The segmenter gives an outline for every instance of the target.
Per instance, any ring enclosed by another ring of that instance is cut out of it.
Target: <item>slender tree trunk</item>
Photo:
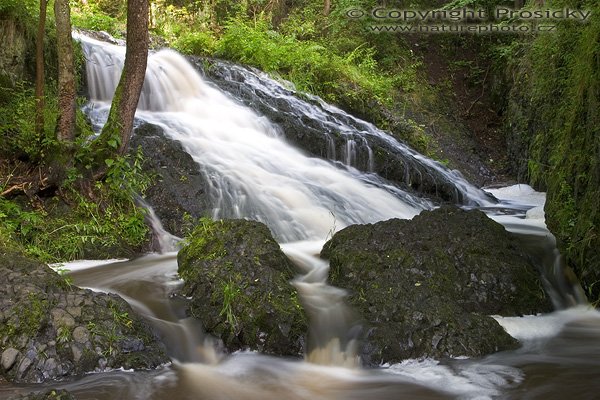
[[[127,19],[127,38],[126,57],[122,74],[114,95],[108,119],[99,137],[96,141],[96,146],[99,146],[99,167],[102,168],[106,159],[114,157],[115,151],[119,155],[123,155],[128,149],[132,131],[134,117],[144,80],[147,63],[148,48],[149,40],[148,25],[149,11],[148,0],[128,0]]]
[[[36,39],[36,78],[35,87],[36,109],[35,129],[37,134],[41,136],[44,130],[44,110],[45,106],[44,95],[44,83],[45,79],[44,66],[44,47],[45,25],[47,4],[47,0],[40,0],[40,8],[38,28]]]
[[[57,37],[58,71],[58,102],[59,114],[56,129],[57,135],[57,139],[62,142],[73,142],[75,129],[76,108],[76,95],[74,65],[73,44],[71,30],[69,0],[55,0],[54,6],[56,23]]]
[[[331,8],[331,0],[325,0],[324,2],[323,15],[327,16],[330,14]]]

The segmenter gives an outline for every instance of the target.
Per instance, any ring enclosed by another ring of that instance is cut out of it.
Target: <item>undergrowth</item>
[[[52,262],[72,260],[85,256],[102,258],[120,255],[129,255],[137,249],[141,249],[148,237],[148,229],[144,220],[146,213],[135,204],[135,196],[143,194],[150,184],[150,177],[142,173],[143,155],[139,149],[126,156],[105,160],[108,169],[104,179],[95,182],[90,178],[93,158],[89,145],[93,133],[84,115],[78,110],[75,152],[67,162],[63,178],[54,195],[35,194],[31,196],[19,195],[9,198],[0,196],[0,243],[5,247],[15,247],[43,261]],[[31,89],[22,84],[18,84],[11,91],[10,101],[0,108],[0,119],[4,122],[0,128],[0,143],[3,162],[0,162],[0,194],[8,189],[12,178],[18,175],[24,176],[39,173],[56,160],[56,154],[67,153],[56,140],[54,129],[57,117],[56,95],[50,85],[46,88],[45,127],[41,134],[36,133],[34,124],[35,100]]]

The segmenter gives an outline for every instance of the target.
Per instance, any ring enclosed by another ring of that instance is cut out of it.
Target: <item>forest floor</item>
[[[436,99],[434,105],[439,116],[429,115],[429,121],[423,121],[429,134],[433,137],[438,146],[436,158],[448,161],[449,168],[458,169],[469,180],[476,185],[485,186],[511,184],[516,182],[508,168],[508,161],[506,140],[502,127],[502,116],[497,110],[492,90],[493,82],[492,64],[480,55],[473,46],[468,45],[460,46],[457,39],[440,38],[432,35],[407,36],[407,41],[416,56],[421,58],[428,83],[436,92]]]

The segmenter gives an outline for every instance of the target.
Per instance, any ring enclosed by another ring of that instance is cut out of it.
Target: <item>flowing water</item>
[[[316,256],[325,240],[338,230],[353,223],[367,223],[392,218],[409,218],[436,205],[404,187],[384,180],[373,173],[372,158],[361,171],[356,164],[360,147],[368,154],[369,144],[358,136],[382,136],[375,128],[321,102],[303,103],[293,98],[313,116],[350,130],[342,156],[336,156],[336,147],[328,150],[330,161],[312,157],[290,145],[279,128],[226,93],[207,83],[185,59],[171,51],[162,51],[150,56],[146,82],[136,118],[160,126],[168,137],[178,141],[196,161],[208,184],[214,218],[247,218],[265,222],[302,273],[294,282],[310,319],[308,360],[279,359],[248,351],[225,355],[196,321],[185,317],[184,305],[171,295],[180,287],[175,251],[177,239],[163,230],[156,215],[148,213],[163,254],[151,254],[132,261],[78,262],[66,265],[77,285],[120,294],[154,325],[164,340],[174,364],[146,372],[116,371],[92,374],[75,379],[41,386],[67,388],[79,399],[440,399],[532,398],[595,398],[600,391],[600,314],[584,306],[576,285],[567,284],[552,269],[563,270],[552,239],[543,222],[543,196],[523,186],[493,191],[499,202],[452,172],[391,139],[384,139],[412,159],[412,163],[455,183],[455,189],[466,206],[479,207],[531,244],[532,253],[549,268],[544,278],[558,308],[577,306],[543,316],[498,319],[508,332],[522,341],[522,349],[472,360],[459,358],[442,362],[431,359],[411,360],[375,369],[360,368],[354,351],[357,344],[347,335],[356,318],[344,303],[345,291],[327,285],[328,264]],[[86,58],[91,101],[86,110],[98,128],[103,124],[123,61],[124,49],[82,37]],[[291,95],[282,86],[246,69],[245,80],[252,81],[253,88],[282,97]],[[0,386],[0,395],[41,389],[39,385],[25,386]]]

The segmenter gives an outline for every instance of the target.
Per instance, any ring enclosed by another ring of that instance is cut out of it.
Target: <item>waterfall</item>
[[[179,244],[183,239],[173,235],[165,230],[160,220],[151,206],[142,198],[138,196],[135,201],[146,211],[146,220],[152,229],[153,239],[152,247],[160,253],[168,253],[177,251],[179,248]]]
[[[309,360],[319,363],[343,365],[357,364],[355,318],[344,304],[345,291],[327,285],[328,264],[317,257],[323,244],[334,232],[351,224],[375,222],[392,218],[410,219],[423,210],[433,208],[434,204],[400,185],[395,185],[373,173],[377,167],[371,143],[385,143],[391,151],[403,154],[407,164],[418,173],[433,176],[469,205],[493,205],[493,198],[466,182],[460,175],[422,156],[369,124],[312,98],[311,102],[285,98],[287,107],[293,106],[305,113],[302,121],[321,117],[324,126],[335,127],[343,135],[343,147],[336,148],[336,139],[324,128],[323,152],[341,160],[324,160],[293,147],[280,127],[206,81],[184,57],[171,50],[162,50],[149,56],[148,67],[136,118],[161,127],[165,135],[178,142],[196,162],[208,185],[208,194],[214,218],[246,218],[266,223],[288,256],[305,272],[293,282],[310,319]],[[123,63],[124,51],[121,47],[81,37],[87,64],[90,103],[86,109],[94,125],[99,128],[105,121],[113,92],[117,84]],[[275,98],[289,96],[276,82],[263,79],[250,85],[257,91],[272,85]],[[360,158],[366,159],[366,166],[359,170]],[[407,166],[404,170],[410,182],[412,173]],[[247,71],[246,77],[252,78],[254,73]]]
[[[354,223],[367,223],[392,218],[411,218],[422,210],[432,208],[432,203],[392,185],[371,174],[361,172],[349,166],[337,166],[325,160],[309,156],[289,144],[280,134],[278,128],[266,119],[240,104],[206,82],[189,62],[174,51],[162,50],[149,56],[146,78],[136,116],[150,123],[160,126],[169,137],[179,142],[198,164],[208,183],[214,218],[249,218],[265,223],[281,243],[302,240],[324,240],[334,231]],[[116,87],[124,53],[121,47],[82,37],[86,56],[90,98],[92,102],[89,110],[92,120],[101,125],[111,98],[109,94]],[[347,157],[352,158],[350,145]]]
[[[292,84],[275,81],[266,74],[260,71],[223,61],[212,60],[209,62],[197,63],[197,67],[201,68],[207,79],[241,103],[259,112],[284,127],[282,134],[291,142],[303,148],[313,155],[346,164],[365,172],[374,172],[409,188],[414,189],[422,196],[429,196],[454,203],[475,206],[492,206],[496,203],[495,199],[486,192],[475,187],[463,178],[459,171],[449,169],[438,162],[423,156],[395,138],[372,124],[353,116],[313,95],[295,92]],[[289,120],[298,122],[289,125]]]

